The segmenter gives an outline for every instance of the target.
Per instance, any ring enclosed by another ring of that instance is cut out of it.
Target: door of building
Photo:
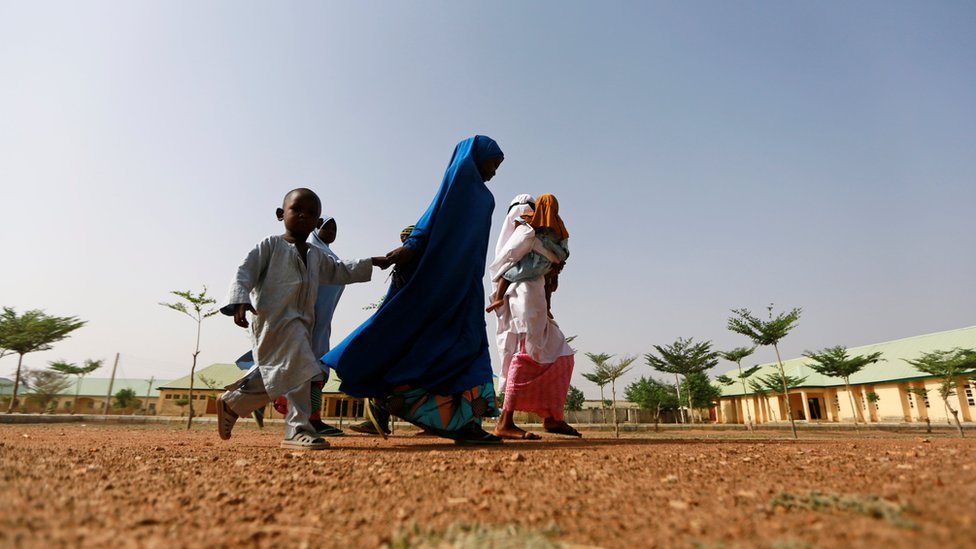
[[[821,420],[822,418],[820,403],[820,399],[816,397],[808,398],[808,404],[810,412],[810,420]]]

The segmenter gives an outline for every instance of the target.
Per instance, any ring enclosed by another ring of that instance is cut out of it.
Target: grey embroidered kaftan
[[[255,365],[259,369],[269,397],[274,399],[320,373],[322,367],[311,346],[317,293],[320,284],[346,284],[371,280],[372,263],[370,258],[348,261],[338,261],[312,246],[308,247],[307,264],[303,262],[295,245],[288,242],[281,236],[270,236],[258,243],[239,267],[221,312],[227,315],[233,315],[236,304],[251,303],[257,313],[252,319],[250,327]]]

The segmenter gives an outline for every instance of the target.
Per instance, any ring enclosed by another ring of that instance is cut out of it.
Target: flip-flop
[[[345,432],[333,426],[327,425],[326,428],[319,430],[316,434],[323,437],[332,437],[345,436]]]
[[[344,432],[336,427],[325,423],[320,420],[310,420],[310,423],[314,430],[316,435],[326,437],[345,436]]]
[[[372,424],[376,432],[382,436],[385,441],[388,437],[386,431],[380,427],[379,423],[375,417],[372,410],[372,402],[367,401],[366,405],[364,408],[366,417]]]
[[[485,445],[502,444],[503,439],[484,430],[479,426],[471,426],[469,425],[459,432],[454,440],[457,445]]]
[[[543,438],[535,433],[525,431],[524,430],[520,436],[498,435],[494,435],[503,439],[516,440],[540,440]]]
[[[545,432],[581,438],[582,434],[574,428],[568,424],[564,423],[562,425],[556,428],[545,428]]]

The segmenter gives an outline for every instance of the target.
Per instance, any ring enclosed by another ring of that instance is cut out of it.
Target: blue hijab
[[[458,142],[437,194],[403,245],[417,252],[412,264],[398,270],[405,282],[399,288],[392,283],[383,302],[374,314],[322,359],[342,378],[341,391],[355,397],[385,396],[401,385],[425,389],[442,396],[455,394],[492,380],[484,310],[485,303],[483,279],[494,201],[479,172],[478,163],[504,155],[496,142],[484,135]]]

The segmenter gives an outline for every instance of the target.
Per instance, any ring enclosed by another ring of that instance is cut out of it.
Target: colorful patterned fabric
[[[492,380],[454,395],[446,396],[434,394],[422,388],[413,388],[402,386],[395,389],[391,395],[383,399],[377,399],[379,405],[388,412],[436,434],[449,438],[455,438],[458,430],[472,422],[480,425],[483,417],[497,417],[499,414]]]
[[[564,408],[574,366],[574,355],[561,356],[552,364],[540,364],[531,359],[529,355],[522,352],[515,355],[508,370],[503,407],[505,411],[523,411],[536,413],[544,418],[550,417],[561,422],[564,418]]]

